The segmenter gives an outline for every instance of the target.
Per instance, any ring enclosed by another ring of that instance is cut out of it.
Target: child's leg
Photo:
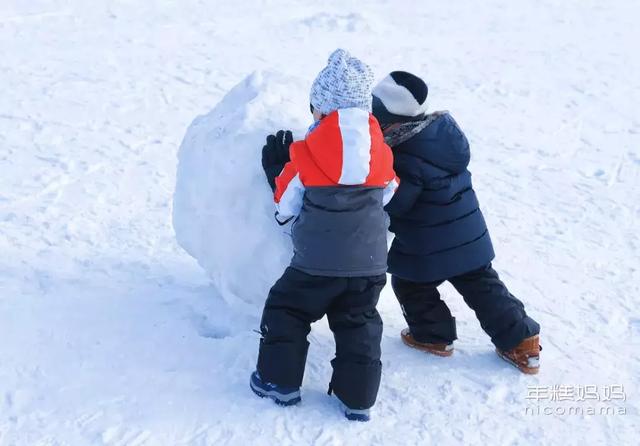
[[[348,282],[348,291],[335,299],[327,314],[330,327],[334,334],[336,345],[336,356],[332,361],[333,373],[331,381],[331,387],[338,398],[350,409],[369,409],[375,402],[380,384],[381,368],[381,343],[383,324],[376,307],[380,293],[386,282],[386,275],[372,277],[350,278]]]
[[[340,279],[309,275],[293,268],[287,268],[283,275],[271,289],[264,307],[261,324],[261,336],[257,369],[263,381],[290,388],[299,388],[302,383],[308,347],[307,336],[310,331],[310,324],[323,317],[333,298],[343,292],[346,282]]]
[[[495,346],[502,350],[511,350],[526,338],[539,334],[540,328],[538,323],[526,315],[523,303],[513,296],[499,278],[498,273],[489,265],[483,268],[448,280],[463,297],[465,301],[474,311],[483,329],[490,337]]]
[[[392,286],[395,294],[401,306],[411,334],[416,341],[424,343],[440,343],[449,344],[457,338],[455,320],[445,302],[441,300],[437,288],[442,282],[423,283],[413,282],[392,275]]]

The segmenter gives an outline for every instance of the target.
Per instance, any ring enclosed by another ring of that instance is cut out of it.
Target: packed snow
[[[0,445],[58,445],[479,444],[636,444],[640,425],[640,313],[640,114],[639,3],[632,0],[448,2],[369,0],[202,2],[2,0],[0,8]],[[379,308],[385,322],[382,385],[371,423],[345,422],[335,399],[326,395],[334,345],[325,321],[314,325],[301,406],[285,409],[258,398],[248,389],[248,377],[256,363],[261,293],[282,267],[287,240],[272,220],[269,188],[260,175],[259,155],[265,132],[291,126],[299,137],[309,124],[308,87],[331,51],[342,46],[372,65],[379,79],[394,68],[417,72],[429,82],[431,109],[449,109],[472,143],[474,183],[497,250],[496,269],[542,327],[541,373],[527,377],[498,359],[472,313],[450,286],[442,290],[458,321],[459,340],[452,358],[431,357],[402,345],[398,334],[405,324],[391,289],[384,290]],[[558,402],[559,389],[584,389],[587,385],[602,400],[570,398]],[[556,400],[539,396],[544,389],[555,392]]]
[[[179,244],[198,261],[211,278],[211,283],[226,300],[232,303],[239,300],[259,306],[263,303],[270,288],[286,268],[292,256],[292,246],[287,227],[275,224],[273,196],[265,178],[261,162],[261,150],[265,142],[265,136],[281,128],[296,129],[296,135],[303,136],[308,112],[308,83],[292,77],[280,76],[277,72],[265,73],[256,72],[233,88],[214,109],[204,116],[199,116],[190,126],[180,148],[176,189],[173,204],[173,224]]]

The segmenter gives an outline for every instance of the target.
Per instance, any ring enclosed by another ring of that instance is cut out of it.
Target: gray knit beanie
[[[352,56],[346,51],[342,49],[337,49],[329,57],[327,66],[319,74],[311,87],[310,98],[311,105],[322,114],[327,115],[338,109],[349,108],[359,108],[370,112],[372,103],[371,91],[374,78],[371,68],[363,62]]]

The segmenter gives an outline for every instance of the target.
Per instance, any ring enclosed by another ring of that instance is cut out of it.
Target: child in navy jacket
[[[457,338],[455,320],[445,302],[441,300],[437,287],[445,281],[450,282],[474,311],[482,327],[491,338],[500,356],[528,374],[537,373],[539,366],[539,325],[525,313],[523,304],[510,293],[491,266],[494,255],[491,239],[472,184],[469,170],[470,152],[468,140],[451,115],[445,112],[427,113],[426,101],[428,89],[423,80],[412,74],[398,71],[388,75],[373,89],[373,112],[382,126],[386,141],[394,151],[394,168],[400,179],[399,190],[386,208],[391,218],[391,230],[395,235],[388,260],[394,291],[401,305],[409,328],[402,331],[402,339],[410,346],[442,356],[453,354],[453,341]]]

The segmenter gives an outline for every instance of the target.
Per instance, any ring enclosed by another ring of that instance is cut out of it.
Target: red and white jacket
[[[399,179],[395,174],[393,168],[393,155],[390,148],[385,142],[380,126],[372,114],[357,108],[349,108],[335,111],[321,120],[318,126],[310,132],[304,140],[294,142],[290,147],[290,160],[276,180],[275,200],[279,221],[299,215],[302,207],[304,193],[307,188],[334,186],[361,186],[384,188],[383,206],[389,202],[399,185]]]
[[[360,109],[350,108],[336,111],[322,119],[304,140],[293,143],[290,147],[290,160],[276,179],[275,199],[277,210],[276,217],[281,224],[295,217],[292,229],[294,252],[291,266],[311,275],[349,277],[374,276],[385,273],[387,268],[387,239],[388,218],[383,208],[391,199],[399,184],[393,168],[393,155],[389,146],[385,144],[381,129],[374,116]]]

